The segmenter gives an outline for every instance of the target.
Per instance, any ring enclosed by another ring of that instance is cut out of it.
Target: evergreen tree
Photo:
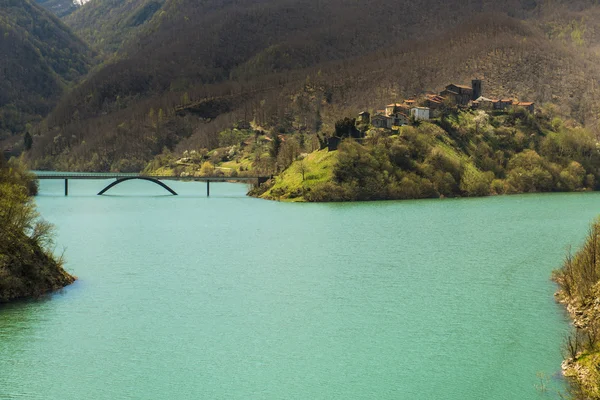
[[[281,147],[282,141],[279,135],[275,134],[271,143],[271,146],[269,150],[270,156],[275,160],[277,159]]]
[[[33,143],[33,139],[30,133],[28,132],[26,132],[24,136],[24,146],[26,151],[29,151],[32,147]]]

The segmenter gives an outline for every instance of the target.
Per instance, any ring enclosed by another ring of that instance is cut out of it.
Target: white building
[[[417,120],[429,120],[430,118],[430,108],[426,107],[415,107],[411,109],[411,116],[412,116]]]

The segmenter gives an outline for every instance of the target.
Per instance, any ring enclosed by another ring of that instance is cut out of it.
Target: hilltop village
[[[483,96],[483,87],[482,80],[474,79],[471,86],[453,84],[449,84],[439,94],[433,93],[427,93],[419,99],[412,98],[405,100],[401,103],[391,103],[381,110],[377,110],[372,116],[368,111],[363,111],[358,115],[357,124],[370,124],[376,128],[392,129],[399,126],[409,125],[411,118],[416,121],[426,121],[440,116],[445,109],[453,108],[492,111],[504,112],[519,107],[526,109],[533,114],[535,110],[535,104],[531,102],[522,102],[511,98],[497,99],[492,99]]]

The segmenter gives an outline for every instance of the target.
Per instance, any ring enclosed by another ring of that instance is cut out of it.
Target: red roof
[[[518,102],[517,105],[520,106],[526,107],[530,106],[534,104],[533,102]]]

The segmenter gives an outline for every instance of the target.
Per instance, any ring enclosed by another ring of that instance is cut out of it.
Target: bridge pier
[[[68,196],[68,179],[65,179],[65,196]]]
[[[210,197],[210,180],[208,180],[206,181],[207,185],[207,197]]]

